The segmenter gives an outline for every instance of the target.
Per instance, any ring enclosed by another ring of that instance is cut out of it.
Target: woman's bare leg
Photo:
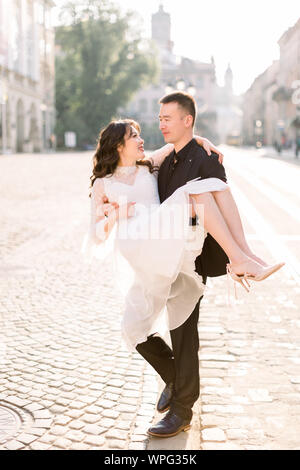
[[[229,189],[222,191],[215,191],[211,193],[213,196],[234,239],[238,245],[247,256],[253,259],[262,265],[267,267],[267,263],[266,263],[252,252],[246,240],[238,208],[233,197],[231,190]]]
[[[233,237],[212,193],[207,192],[205,193],[190,196],[193,202],[193,206],[196,213],[202,222],[204,227],[224,250],[233,265],[243,265],[247,262],[247,271],[251,274],[256,275],[263,267],[255,261],[249,258],[240,247]],[[202,220],[202,215],[201,206],[204,206],[204,220]]]

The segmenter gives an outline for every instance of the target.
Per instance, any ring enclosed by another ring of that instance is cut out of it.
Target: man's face
[[[190,131],[192,117],[186,114],[188,113],[175,102],[170,103],[162,104],[160,110],[159,118],[160,122],[160,129],[164,137],[166,143],[175,143],[181,139],[186,133]]]

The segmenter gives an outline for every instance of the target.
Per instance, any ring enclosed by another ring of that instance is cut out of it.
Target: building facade
[[[243,132],[244,142],[249,145],[254,145],[258,143],[269,145],[277,145],[286,147],[290,147],[295,141],[300,132],[300,18],[294,26],[288,29],[281,37],[278,42],[280,50],[280,56],[279,60],[275,61],[259,76],[255,80],[244,96],[244,111]]]
[[[54,28],[52,24],[52,9],[55,3],[51,0],[0,0],[0,100],[1,112],[0,153],[13,152],[39,152],[53,147],[55,143],[54,133],[55,117],[55,73]]]
[[[273,61],[272,65],[266,69],[263,73],[256,78],[251,86],[244,95],[243,110],[243,140],[246,145],[272,145],[275,143],[276,131],[278,123],[278,106],[273,97],[274,93],[277,88],[277,83],[280,64],[279,61]]]
[[[159,129],[158,115],[159,111],[159,101],[165,94],[175,90],[184,90],[193,95],[197,104],[198,112],[198,117],[196,125],[196,131],[217,142],[217,117],[215,105],[216,90],[215,65],[213,59],[209,64],[177,56],[173,52],[173,43],[171,39],[171,21],[170,14],[165,11],[161,4],[159,10],[152,15],[152,40],[158,56],[160,71],[157,82],[139,90],[126,108],[119,111],[123,115],[133,117],[141,123],[144,138],[148,148],[154,148],[164,142]]]
[[[296,99],[296,94],[299,98],[300,82],[300,17],[295,25],[287,30],[281,37],[278,42],[280,50],[280,64],[277,83],[277,89],[275,90],[273,98],[278,103],[278,126],[277,139],[281,136],[287,145],[292,141],[294,141],[300,130],[300,98]],[[298,94],[296,90],[298,88]]]
[[[241,138],[242,131],[243,113],[241,106],[242,106],[242,97],[234,95],[233,90],[233,73],[229,63],[225,73],[224,80],[224,86],[217,86],[215,106],[217,114],[217,129],[218,139],[220,143],[226,143],[230,145],[239,145],[242,143]]]

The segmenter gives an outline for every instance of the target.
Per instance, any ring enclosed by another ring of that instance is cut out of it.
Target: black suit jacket
[[[171,195],[177,189],[193,179],[199,177],[206,179],[212,177],[218,178],[225,182],[227,182],[224,166],[218,162],[218,155],[214,153],[209,157],[205,150],[193,139],[189,145],[188,149],[188,153],[180,164],[180,172],[176,169],[172,175],[170,169],[174,156],[174,152],[165,158],[159,170],[158,179],[158,185],[160,200],[161,203]],[[196,259],[195,264],[197,273],[203,276],[203,278],[210,277],[215,277],[226,274],[226,265],[229,261],[228,257],[220,246],[210,234],[207,234],[203,247],[202,252]]]

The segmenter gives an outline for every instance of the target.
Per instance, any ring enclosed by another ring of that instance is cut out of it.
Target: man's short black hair
[[[196,116],[196,104],[194,99],[192,96],[185,92],[180,91],[176,91],[164,96],[160,101],[161,104],[165,104],[169,103],[174,102],[178,103],[179,106],[184,109],[187,113],[193,117],[193,127],[195,122]]]

